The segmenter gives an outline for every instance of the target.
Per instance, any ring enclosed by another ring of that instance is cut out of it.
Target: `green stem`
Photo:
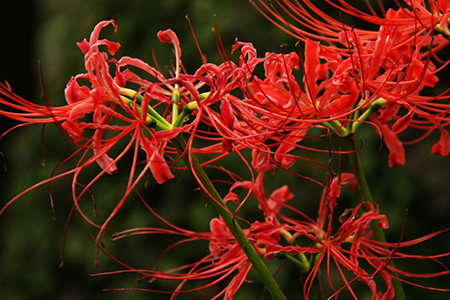
[[[190,153],[188,155],[183,155],[183,159],[190,170],[209,196],[213,198],[211,202],[221,216],[239,244],[265,285],[269,292],[275,300],[286,300],[286,298],[270,272],[267,268],[239,225],[236,220],[226,206],[222,198],[194,155]],[[174,141],[175,146],[181,155],[186,149],[186,142],[183,136],[179,135]]]
[[[180,94],[178,89],[178,85],[175,85],[175,89],[172,95],[171,99],[174,103],[172,105],[172,125],[175,123],[178,117],[179,112]]]
[[[357,179],[361,195],[363,200],[375,204],[371,194],[365,175],[361,162],[358,155],[355,140],[353,134],[348,136],[340,139],[343,143],[344,148],[349,152],[349,157],[352,168]],[[395,280],[395,278],[399,278],[399,274],[396,272],[390,272],[394,278],[392,282],[395,292],[395,300],[406,300],[402,284],[399,280]],[[383,229],[378,226],[380,221],[375,220],[371,222],[371,229],[376,240],[381,242],[386,243],[386,238]],[[390,265],[395,268],[395,263],[391,259]]]

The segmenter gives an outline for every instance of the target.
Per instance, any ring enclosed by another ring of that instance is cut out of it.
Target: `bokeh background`
[[[143,0],[120,1],[116,0],[72,1],[45,0],[0,1],[0,80],[7,80],[17,94],[42,104],[37,62],[40,61],[45,88],[52,105],[64,105],[63,91],[67,82],[72,75],[84,72],[83,56],[76,43],[89,36],[94,26],[101,20],[114,19],[119,27],[117,34],[112,34],[112,27],[104,30],[102,36],[123,44],[116,57],[126,55],[152,62],[153,50],[161,67],[171,63],[172,54],[170,45],[161,44],[156,37],[157,31],[170,28],[179,36],[183,53],[182,60],[187,70],[193,72],[202,63],[185,15],[189,16],[202,50],[208,61],[218,64],[222,61],[211,31],[217,21],[221,38],[230,58],[237,59],[229,53],[235,39],[253,42],[261,56],[267,51],[280,51],[280,45],[286,44],[284,51],[296,51],[295,40],[270,24],[245,0],[194,0],[190,1],[164,0],[149,1]],[[99,276],[90,276],[96,273],[122,269],[119,265],[104,255],[100,255],[100,265],[95,266],[96,248],[80,221],[74,216],[70,222],[65,245],[64,267],[60,267],[65,223],[71,209],[70,178],[63,178],[52,183],[51,189],[55,201],[56,223],[52,219],[52,211],[47,186],[41,187],[23,196],[0,217],[0,299],[97,299],[169,299],[167,295],[132,292],[102,290],[125,287],[153,287],[136,284],[137,274]],[[387,232],[388,239],[394,242],[399,239],[406,209],[408,209],[404,240],[415,238],[450,226],[450,210],[449,159],[430,155],[431,145],[440,138],[433,134],[425,142],[407,147],[407,165],[389,169],[387,165],[388,153],[372,128],[363,130],[364,140],[363,159],[374,197],[380,204],[382,212],[388,215],[392,229]],[[35,126],[16,130],[0,140],[0,205],[34,184],[49,177],[56,166],[76,149],[64,138],[53,125],[45,129],[45,155],[43,150],[42,127]],[[206,208],[200,193],[194,192],[195,186],[188,173],[180,172],[175,180],[161,186],[155,184],[150,177],[146,186],[141,186],[144,198],[166,218],[190,230],[208,231],[208,220],[216,214],[211,208]],[[162,250],[174,241],[169,237],[155,236],[151,237],[141,236],[126,239],[112,243],[106,240],[107,250],[128,263],[145,268],[154,266]],[[281,172],[268,182],[267,193],[284,184],[288,184],[301,208],[315,216],[322,189],[309,181]],[[118,167],[125,171],[109,177],[102,178],[92,191],[95,196],[100,218],[104,218],[115,204],[127,177],[127,165],[123,163]],[[139,199],[131,197],[113,223],[114,230],[159,225],[158,221],[148,213]],[[199,243],[195,251],[182,248],[168,256],[167,267],[197,259],[207,251],[207,244]],[[448,234],[411,249],[411,253],[431,254],[450,251]],[[449,299],[447,294],[406,286],[407,299]],[[293,270],[284,275],[289,299],[300,299],[298,280],[300,276]],[[255,284],[245,284],[235,299],[261,299],[261,286],[255,276]],[[308,163],[300,163],[297,170],[323,182],[326,176],[324,170],[318,170]],[[231,157],[220,163],[235,172],[241,168],[235,158]],[[179,299],[209,299],[215,292],[211,290],[194,296],[181,295]],[[450,288],[449,277],[425,282],[425,284]],[[305,153],[314,159],[327,164],[328,156],[316,153]],[[17,123],[0,118],[1,133]],[[429,264],[416,263],[413,269],[424,273],[430,271]],[[76,161],[72,161],[57,170],[61,172],[73,167]],[[171,288],[163,283],[155,282],[153,286],[159,288]],[[100,171],[94,167],[91,173],[86,172],[86,179]],[[223,176],[220,171],[210,170],[212,176]],[[86,211],[92,210],[92,205],[87,201]],[[226,185],[220,191],[226,192]]]

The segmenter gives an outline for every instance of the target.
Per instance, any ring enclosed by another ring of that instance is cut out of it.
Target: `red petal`
[[[179,43],[179,41],[176,35],[172,30],[168,29],[169,30],[159,31],[157,34],[158,37],[161,42],[168,43],[172,43],[175,48],[177,58],[181,57],[181,49]]]
[[[438,154],[442,156],[446,156],[449,154],[450,148],[450,144],[449,135],[448,131],[442,128],[440,128],[441,130],[441,137],[439,141],[432,147],[432,153],[434,154]]]
[[[382,123],[377,120],[373,120],[379,128],[381,132],[383,139],[385,143],[390,152],[389,159],[389,166],[392,167],[396,165],[405,165],[405,155],[404,148],[402,144],[396,134],[386,125]]]

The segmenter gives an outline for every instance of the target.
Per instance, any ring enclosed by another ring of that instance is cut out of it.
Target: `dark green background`
[[[83,55],[75,44],[88,36],[99,21],[114,18],[120,29],[114,36],[110,27],[101,36],[123,44],[116,57],[127,55],[151,62],[153,49],[161,66],[169,64],[172,57],[171,46],[160,44],[156,37],[157,31],[172,28],[179,37],[183,53],[182,60],[187,70],[193,72],[202,63],[184,15],[189,15],[202,50],[210,62],[219,64],[221,59],[211,32],[216,14],[221,37],[228,54],[235,39],[253,42],[262,57],[266,51],[279,51],[281,44],[286,43],[285,52],[295,50],[295,40],[272,26],[245,0],[155,1],[133,0],[59,1],[55,0],[25,1],[2,1],[0,5],[1,38],[0,61],[0,80],[7,80],[18,94],[41,103],[38,79],[38,59],[42,64],[45,87],[52,105],[63,105],[63,89],[70,76],[84,72]],[[90,277],[93,273],[120,269],[119,265],[102,255],[99,268],[94,265],[95,247],[76,217],[71,221],[66,246],[64,268],[59,268],[64,225],[72,204],[69,177],[52,183],[52,190],[55,200],[57,223],[53,222],[47,187],[42,187],[26,195],[12,205],[0,219],[0,299],[168,299],[170,296],[135,292],[103,292],[103,288],[135,287],[136,274]],[[407,165],[390,169],[387,166],[387,151],[381,144],[373,129],[367,127],[360,136],[364,139],[363,159],[374,196],[380,204],[382,212],[388,215],[392,227],[387,234],[393,243],[399,239],[406,208],[409,210],[404,239],[412,239],[431,232],[449,227],[449,159],[430,155],[431,145],[440,137],[433,135],[420,144],[407,147]],[[43,156],[40,126],[19,129],[6,136],[0,143],[1,159],[7,170],[0,173],[0,206],[4,205],[7,201],[31,185],[49,177],[53,169],[75,149],[52,125],[45,129],[46,167],[40,167]],[[166,218],[190,229],[207,231],[209,219],[216,214],[211,208],[206,208],[200,193],[193,192],[195,186],[187,173],[181,172],[176,179],[162,186],[155,185],[151,179],[148,189],[140,186],[146,199]],[[170,237],[144,236],[107,244],[107,250],[131,264],[141,267],[151,268],[163,249],[173,241]],[[295,195],[296,207],[307,210],[314,218],[322,189],[310,182],[278,171],[278,176],[270,180],[266,192],[270,192],[283,184],[288,184]],[[127,174],[127,166],[122,161],[119,174],[102,178],[93,190],[101,219],[105,217],[117,201]],[[135,196],[130,198],[112,225],[115,230],[158,225]],[[207,243],[198,243],[194,249],[183,248],[169,256],[167,265],[176,265],[185,261],[194,261],[207,252]],[[429,254],[450,251],[447,234],[416,248],[410,252]],[[406,286],[407,299],[433,298],[447,299],[448,295]],[[254,284],[246,284],[235,299],[260,299],[261,285],[253,275]],[[289,299],[300,299],[297,273],[293,270],[283,275],[290,284],[286,288]],[[296,170],[323,181],[326,174],[309,163],[300,163]],[[235,171],[241,169],[237,159],[232,157],[220,163]],[[214,290],[192,296],[182,295],[179,299],[207,299],[214,294]],[[429,272],[428,265],[409,263],[409,268],[421,272]],[[1,117],[0,124],[2,132],[16,123]],[[425,283],[450,288],[447,278]],[[326,164],[328,155],[304,153]],[[86,176],[92,176],[100,170],[93,166]],[[92,207],[87,199],[86,211],[92,213]],[[342,201],[349,201],[353,195],[345,194]],[[154,287],[164,288],[166,284],[155,282]],[[65,170],[74,165],[74,161],[61,169]],[[214,176],[222,176],[219,172],[211,171]],[[142,284],[138,287],[153,287]]]

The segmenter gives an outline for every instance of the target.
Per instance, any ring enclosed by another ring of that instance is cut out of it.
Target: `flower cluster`
[[[117,28],[114,20],[100,22],[94,29],[89,39],[77,44],[84,54],[86,73],[76,75],[70,79],[65,90],[66,105],[57,107],[51,106],[47,98],[45,105],[36,104],[13,93],[9,85],[0,84],[0,103],[5,106],[0,110],[0,114],[23,123],[19,125],[56,123],[65,137],[80,148],[75,152],[85,151],[76,167],[51,179],[73,174],[73,198],[79,212],[94,225],[78,204],[82,196],[87,193],[96,180],[105,174],[117,173],[117,162],[129,152],[133,153],[133,162],[126,191],[111,216],[121,207],[128,195],[149,170],[157,183],[161,184],[175,177],[170,169],[177,161],[166,158],[177,151],[168,145],[180,132],[194,134],[201,118],[197,118],[191,123],[186,122],[193,111],[201,110],[203,106],[211,105],[226,89],[221,82],[227,82],[226,66],[219,68],[204,64],[194,75],[182,74],[181,50],[178,39],[172,30],[159,31],[158,36],[161,42],[173,44],[176,63],[171,78],[166,78],[162,72],[139,59],[125,56],[118,60],[112,57],[120,47],[119,43],[99,38],[102,29],[111,24],[116,32]],[[102,170],[89,184],[83,185],[78,182],[80,172],[96,162]],[[139,150],[143,150],[146,156],[144,167],[138,172]],[[198,90],[206,86],[211,92],[202,95]],[[114,150],[116,157],[110,157],[108,153]],[[76,190],[80,184],[84,188],[80,191]],[[150,79],[138,74],[144,72]],[[221,89],[216,93],[217,85]],[[102,226],[106,228],[108,220]],[[208,97],[213,92],[216,96]]]
[[[64,176],[72,175],[72,196],[77,213],[99,231],[95,241],[99,250],[106,251],[99,242],[110,228],[111,221],[129,197],[139,196],[153,217],[163,222],[163,227],[136,228],[114,233],[114,240],[136,235],[167,235],[182,238],[167,249],[161,257],[181,245],[201,241],[208,243],[204,256],[195,262],[168,270],[144,270],[121,263],[129,271],[151,280],[171,280],[179,282],[174,291],[170,291],[173,300],[181,293],[193,292],[227,282],[212,298],[232,299],[250,275],[250,269],[255,269],[274,299],[286,299],[263,260],[290,263],[304,275],[303,292],[305,299],[310,299],[314,293],[323,294],[322,283],[334,298],[344,290],[354,299],[360,299],[361,292],[353,286],[356,281],[368,289],[371,299],[404,298],[400,282],[421,286],[409,279],[437,277],[450,274],[449,268],[424,274],[410,272],[396,266],[397,261],[409,259],[437,261],[450,253],[423,256],[401,253],[402,248],[423,242],[444,232],[444,230],[410,241],[386,242],[383,231],[389,228],[387,217],[373,201],[364,174],[354,137],[365,123],[373,126],[390,151],[389,166],[406,164],[404,145],[399,135],[406,130],[413,133],[415,143],[437,130],[442,135],[432,148],[431,153],[447,156],[450,151],[450,137],[446,128],[450,121],[450,106],[448,90],[438,95],[428,93],[440,83],[439,77],[447,65],[439,56],[450,40],[449,18],[450,1],[409,0],[396,9],[383,9],[381,18],[369,5],[370,15],[342,0],[323,2],[335,10],[368,23],[373,29],[362,29],[333,18],[310,0],[297,1],[277,0],[277,7],[262,0],[253,5],[270,21],[299,40],[299,52],[267,53],[261,58],[252,43],[237,41],[231,51],[239,55],[237,63],[228,59],[217,65],[205,61],[194,73],[184,71],[181,58],[182,52],[177,36],[172,30],[159,31],[158,40],[172,45],[175,61],[169,75],[139,59],[126,56],[115,58],[119,43],[100,38],[101,30],[109,25],[118,28],[113,20],[99,22],[88,39],[77,44],[84,56],[86,73],[71,77],[65,90],[66,105],[53,107],[45,96],[45,105],[36,104],[15,94],[8,84],[0,84],[0,115],[20,122],[19,126],[54,123],[77,148],[74,154],[82,156],[74,168],[39,183],[15,197],[0,210],[0,214],[21,196],[34,188]],[[184,169],[191,172],[205,197],[217,210],[220,216],[209,221],[210,232],[196,232],[169,222],[156,212],[138,191],[138,185],[149,172],[159,185],[174,178],[173,169]],[[317,161],[317,167],[328,176],[324,183],[314,179],[323,189],[316,219],[304,212],[287,184],[267,195],[263,178],[282,172],[292,173],[295,179],[307,177],[292,170],[302,157],[296,149],[311,149],[301,144],[313,129],[318,129],[328,138],[326,147],[312,150],[329,155],[329,166]],[[131,157],[130,168],[125,190],[106,219],[99,223],[89,218],[80,202],[101,176],[118,172],[118,163]],[[223,199],[203,168],[230,154],[235,154],[251,176],[248,180],[227,170],[232,182]],[[102,169],[88,184],[80,183],[84,169],[96,164]],[[331,161],[336,154],[349,156],[352,171],[346,172],[340,159],[337,172]],[[349,205],[339,199],[343,185],[348,185],[357,201]],[[202,282],[194,288],[185,288],[190,281]],[[334,135],[338,136],[339,151],[332,144]],[[250,218],[245,213],[247,206],[254,212]],[[197,158],[204,154],[209,158],[202,161]],[[296,23],[288,21],[284,15],[293,19]]]
[[[440,1],[436,4],[431,3],[432,12],[428,11],[423,1],[410,1],[410,8],[389,9],[383,17],[368,16],[344,1],[339,1],[342,5],[340,10],[379,25],[378,30],[364,30],[345,25],[330,17],[311,2],[304,0],[305,6],[289,1],[278,1],[283,10],[310,31],[303,30],[285,20],[280,12],[263,1],[258,2],[271,13],[264,15],[273,22],[286,27],[286,31],[304,42],[304,53],[301,57],[297,53],[281,54],[267,53],[264,58],[256,58],[256,49],[250,44],[241,44],[241,68],[249,70],[248,81],[244,87],[247,97],[243,102],[240,98],[233,103],[243,116],[247,110],[244,121],[248,123],[248,110],[255,111],[263,116],[258,118],[266,120],[271,124],[264,129],[276,136],[282,133],[282,138],[274,138],[281,144],[279,152],[284,155],[303,139],[308,128],[319,125],[324,126],[341,136],[352,134],[366,121],[377,127],[391,152],[389,166],[405,164],[404,149],[398,135],[406,129],[425,132],[416,139],[421,140],[435,130],[440,130],[441,138],[433,147],[432,152],[444,156],[448,155],[450,148],[449,134],[445,127],[448,123],[449,105],[443,101],[448,99],[448,94],[430,95],[423,94],[424,89],[436,87],[439,72],[449,63],[440,61],[436,55],[449,44],[447,19],[445,12],[448,6]],[[259,62],[264,64],[265,78],[261,79],[251,73]],[[301,81],[296,80],[293,71],[299,69],[304,73]],[[312,18],[310,10],[320,16],[323,20]],[[314,40],[325,41],[333,44],[323,45]],[[436,66],[431,57],[435,57],[440,66]],[[319,28],[319,33],[310,33]]]

